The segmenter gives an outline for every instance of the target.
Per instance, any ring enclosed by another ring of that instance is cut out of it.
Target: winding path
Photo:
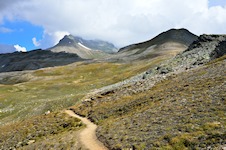
[[[92,150],[109,150],[97,139],[96,134],[97,125],[96,125],[90,121],[86,118],[84,118],[76,114],[73,111],[69,110],[64,111],[69,115],[73,117],[75,117],[81,120],[84,125],[85,123],[86,127],[86,128],[81,131],[79,135],[79,138],[81,142],[85,147],[86,148]]]

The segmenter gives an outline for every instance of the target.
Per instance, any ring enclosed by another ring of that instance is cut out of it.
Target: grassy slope
[[[158,58],[158,59],[148,62],[144,64],[140,62],[128,64],[106,63],[93,63],[95,64],[76,63],[71,65],[60,67],[51,68],[39,70],[25,74],[28,76],[28,81],[24,79],[26,82],[15,84],[14,83],[20,82],[21,76],[7,77],[4,79],[4,83],[11,83],[9,84],[0,84],[0,121],[1,124],[24,119],[30,116],[38,115],[43,113],[48,110],[52,111],[61,109],[75,104],[85,95],[91,90],[95,89],[118,82],[134,75],[138,73],[146,70],[146,69],[162,60],[164,58]]]
[[[78,143],[76,135],[78,129],[80,129],[81,124],[75,120],[68,119],[70,121],[75,121],[76,128],[69,126],[62,128],[62,124],[67,117],[64,115],[57,116],[54,114],[63,114],[58,111],[71,106],[80,103],[81,98],[91,91],[123,80],[142,72],[172,57],[172,55],[167,53],[163,56],[159,56],[151,60],[146,60],[129,63],[108,63],[104,62],[96,63],[80,62],[65,66],[51,68],[47,68],[35,71],[21,72],[9,74],[1,74],[0,79],[0,128],[1,132],[0,141],[0,149],[8,149],[17,147],[20,149],[66,149],[81,148],[81,145]],[[41,115],[50,110],[52,114],[45,116]],[[35,140],[35,143],[27,145],[30,141]]]
[[[30,149],[41,148],[47,149],[54,148],[54,147],[59,149],[73,145],[76,141],[77,139],[76,138],[72,140],[73,139],[62,140],[60,139],[61,135],[67,134],[71,132],[73,133],[74,132],[82,128],[82,123],[78,119],[71,117],[66,114],[61,112],[56,112],[58,113],[51,113],[47,115],[43,115],[31,118],[24,121],[0,127],[0,149],[11,149],[18,148],[29,145],[29,143],[33,143],[34,142],[39,143],[31,147],[30,148]],[[61,143],[61,145],[55,143],[59,143],[59,141],[66,141],[66,143]],[[57,140],[57,142],[55,142],[51,143],[51,139],[53,140]],[[40,141],[44,141],[45,142],[40,142]]]
[[[82,105],[79,109],[76,105],[75,110],[81,114],[88,116],[99,124],[98,135],[101,140],[111,149],[125,148],[148,149],[198,149],[210,147],[218,149],[222,145],[226,144],[226,119],[225,115],[226,109],[225,97],[226,97],[225,73],[226,64],[225,60],[226,56],[205,66],[175,75],[170,76],[165,80],[156,84],[154,87],[147,91],[136,93],[129,93],[124,90],[124,94],[115,92],[100,97],[91,103],[88,108]],[[126,95],[122,96],[118,97],[118,95]]]

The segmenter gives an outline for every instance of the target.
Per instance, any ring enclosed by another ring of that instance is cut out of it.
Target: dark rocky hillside
[[[84,60],[75,54],[71,54],[60,52],[62,53],[54,53],[50,51],[40,50],[33,50],[35,51],[25,52],[26,53],[18,52],[6,54],[1,54],[0,57],[0,72],[20,71],[27,70],[34,70],[42,68],[49,67],[60,66],[69,64],[75,62]]]

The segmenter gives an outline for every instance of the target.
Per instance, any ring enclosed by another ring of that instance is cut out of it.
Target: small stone
[[[222,150],[226,150],[226,146],[224,146],[220,149]]]
[[[45,111],[45,115],[51,114],[50,113],[49,109],[46,113]]]
[[[26,143],[29,145],[36,142],[34,141],[36,140],[30,140]]]

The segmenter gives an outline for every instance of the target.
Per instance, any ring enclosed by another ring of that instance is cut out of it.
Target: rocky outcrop
[[[225,53],[226,55],[226,41],[222,41],[222,43],[221,41],[217,47],[216,47],[215,51],[213,51],[210,55],[211,59],[219,58],[220,57],[224,55]]]
[[[202,35],[188,47],[188,49],[181,53],[177,55],[177,56],[163,64],[149,71],[149,73],[153,72],[163,74],[165,74],[169,72],[181,70],[184,70],[196,67],[202,64],[205,64],[209,62],[226,54],[226,35]]]

